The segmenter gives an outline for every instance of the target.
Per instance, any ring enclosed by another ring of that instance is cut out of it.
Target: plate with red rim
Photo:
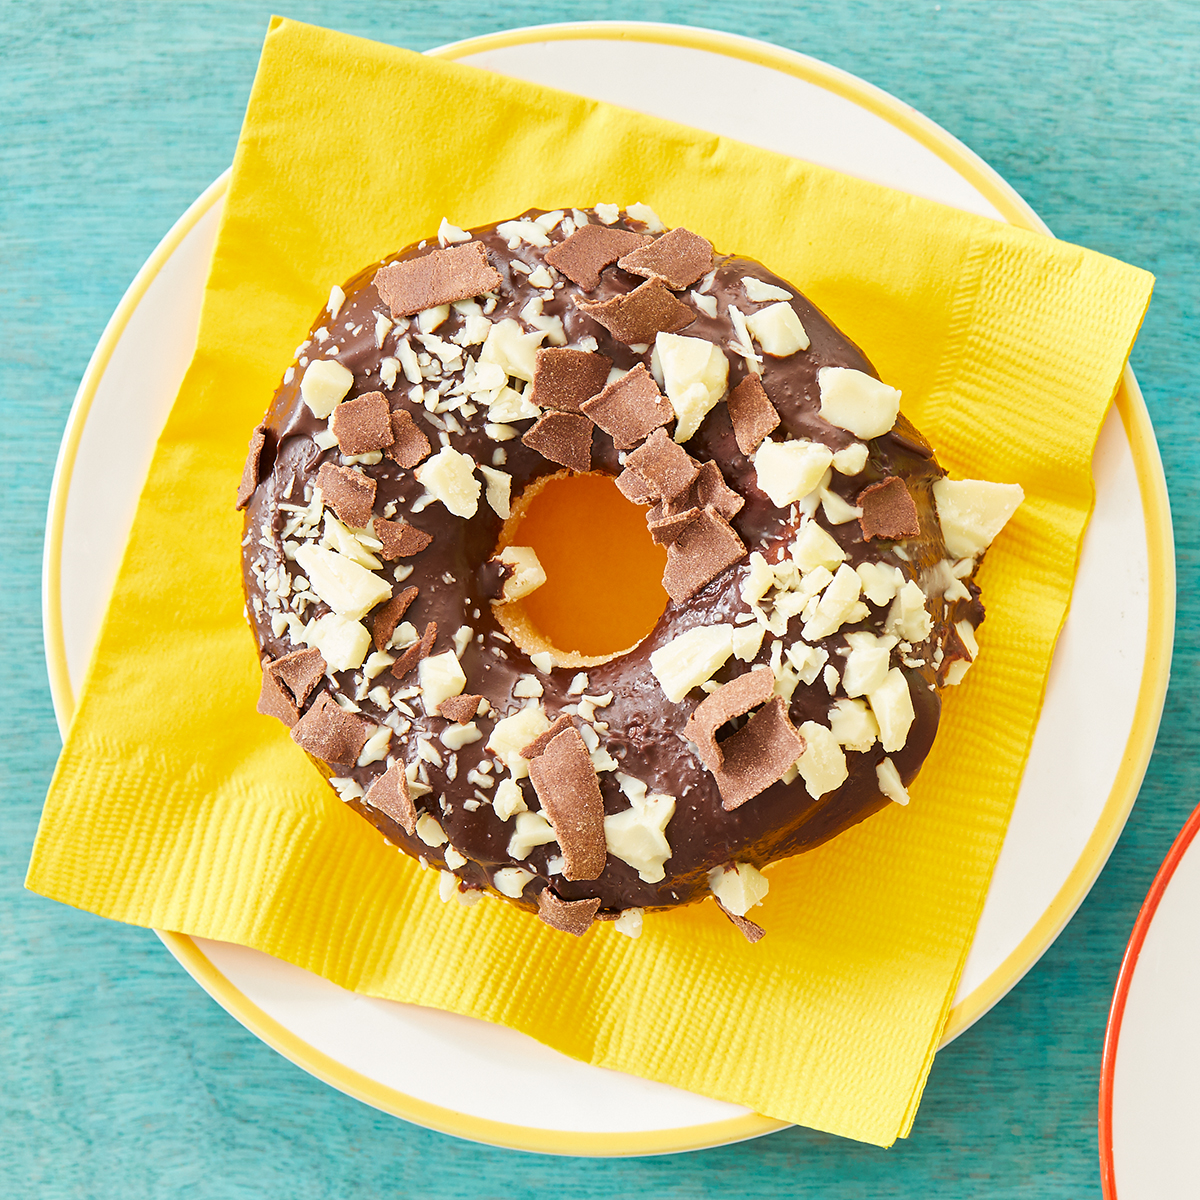
[[[1103,1053],[1100,1088],[1099,1143],[1104,1200],[1192,1200],[1200,1191],[1200,1171],[1196,1149],[1200,1131],[1200,923],[1200,805],[1185,824],[1158,871],[1136,920],[1115,988]]]
[[[1165,482],[1150,422],[1134,376],[1127,368],[1093,458],[1097,500],[1020,794],[946,1026],[944,1042],[955,1037],[990,1009],[1042,955],[1090,889],[1124,825],[1153,747],[1168,679],[1174,612],[1174,556]],[[604,1155],[664,1153],[722,1144],[774,1131],[784,1123],[736,1106],[571,1060],[515,1031],[462,1016],[356,996],[295,967],[244,948],[160,930],[164,943],[203,988],[256,1035],[313,1074],[376,1107],[426,1126],[481,1142],[549,1153]],[[677,120],[1032,230],[1049,232],[1014,190],[978,157],[927,118],[869,83],[806,56],[735,35],[669,25],[599,22],[516,29],[442,47],[429,53]],[[222,208],[227,172],[199,197],[149,257],[112,317],[84,375],[62,440],[48,514],[42,587],[47,660],[56,715],[65,732],[99,628],[156,439],[192,354],[207,267]],[[509,1096],[522,1096],[521,1121],[514,1122]]]

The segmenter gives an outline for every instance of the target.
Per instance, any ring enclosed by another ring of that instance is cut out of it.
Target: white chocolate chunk
[[[801,572],[807,573],[818,567],[823,567],[830,571],[835,571],[846,558],[846,554],[835,540],[814,519],[805,522],[791,548],[791,558]]]
[[[877,781],[882,794],[897,804],[905,805],[909,803],[910,797],[903,785],[898,771],[890,758],[885,758],[876,767]]]
[[[446,904],[456,894],[458,887],[458,878],[448,871],[439,871],[438,885],[439,899]]]
[[[317,418],[328,418],[335,408],[346,396],[354,382],[354,376],[345,366],[331,359],[316,359],[309,364],[301,380],[300,389],[302,399]]]
[[[501,389],[488,408],[488,414],[492,424],[517,421],[539,416],[542,411],[521,392],[506,386]],[[494,434],[489,431],[489,435],[495,440],[507,440]]]
[[[623,910],[618,918],[612,923],[615,930],[631,938],[635,939],[640,936],[643,928],[643,910],[639,908],[629,908]]]
[[[869,455],[868,447],[863,442],[856,442],[851,445],[837,452],[833,456],[832,464],[835,470],[848,477],[857,475],[864,469]]]
[[[677,636],[651,654],[650,663],[652,671],[670,701],[677,704],[693,688],[709,680],[732,655],[734,626],[731,622],[695,627]]]
[[[448,839],[437,820],[430,813],[423,813],[417,818],[415,829],[417,836],[427,845],[435,848],[446,844]]]
[[[823,444],[803,439],[775,442],[767,439],[760,445],[753,458],[758,488],[765,493],[776,507],[784,508],[812,492],[820,483],[832,460],[832,452]]]
[[[444,854],[444,859],[448,867],[452,870],[456,870],[467,863],[468,859],[458,851],[451,845],[447,845]]]
[[[440,245],[444,248],[447,244],[464,242],[471,239],[470,233],[450,223],[444,216],[440,223],[437,236]]]
[[[839,428],[845,429],[863,439],[878,437],[892,429],[898,415],[901,395],[899,391],[864,373],[850,368],[826,367],[818,370],[818,383],[821,397],[820,416]]]
[[[925,594],[915,580],[909,580],[899,591],[894,599],[885,622],[886,632],[915,645],[928,638],[932,628],[932,619],[925,607]]]
[[[740,594],[743,602],[749,606],[755,606],[775,584],[775,572],[760,552],[756,551],[750,555],[749,564],[750,569],[743,581]]]
[[[862,592],[873,605],[880,606],[890,603],[905,582],[902,571],[897,567],[881,563],[866,562],[859,565],[857,569],[862,585]]]
[[[516,813],[515,830],[510,839],[507,850],[508,856],[513,859],[524,860],[535,847],[557,841],[557,836],[553,827],[541,812],[524,811]]]
[[[645,225],[647,232],[654,233],[664,231],[665,227],[663,223],[653,210],[646,204],[640,202],[627,206],[626,213],[629,218]]]
[[[440,738],[441,742],[452,752],[457,752],[467,745],[475,743],[482,739],[483,735],[474,722],[463,724],[452,724],[442,731]]]
[[[508,375],[532,383],[536,362],[536,352],[546,335],[545,331],[526,333],[518,321],[511,318],[506,318],[491,325],[479,357],[480,363],[497,363]]]
[[[830,709],[830,724],[832,735],[846,749],[863,752],[870,750],[879,736],[878,724],[867,704],[860,699],[838,699]]]
[[[344,290],[336,284],[331,287],[329,298],[327,302],[326,309],[329,313],[332,319],[336,319],[346,298]]]
[[[859,645],[851,649],[842,671],[842,686],[848,697],[862,696],[874,691],[884,683],[890,668],[890,649],[885,640],[883,645],[877,643],[871,646]]]
[[[728,377],[728,360],[719,347],[703,339],[661,332],[656,337],[653,359],[662,377],[664,389],[674,409],[677,420],[674,439],[678,443],[684,443],[695,433],[705,416],[725,395]]]
[[[1004,484],[978,480],[951,480],[944,478],[935,481],[932,489],[947,550],[958,558],[978,556],[988,547],[1024,499],[1023,489],[1018,484]]]
[[[801,631],[804,639],[809,642],[815,642],[829,636],[851,617],[861,589],[861,582],[855,569],[847,563],[842,563],[832,581],[825,589],[817,605],[814,615],[806,621]]]
[[[799,318],[789,303],[782,301],[750,313],[745,319],[750,331],[766,353],[774,357],[787,357],[810,346],[810,340]]]
[[[754,277],[744,277],[740,280],[747,296],[752,302],[761,303],[772,301],[785,301],[793,298],[793,294],[783,289]]]
[[[551,244],[544,229],[534,221],[517,219],[500,223],[497,227],[497,233],[508,240],[510,248],[515,248],[514,242],[524,241],[532,245],[540,247],[547,247]]]
[[[505,867],[496,871],[493,880],[493,884],[500,893],[511,898],[519,898],[528,882],[535,877],[532,873],[520,867]]]
[[[750,863],[735,863],[730,866],[713,868],[708,875],[709,888],[725,909],[737,916],[744,917],[749,910],[761,902],[769,892],[769,880]]]
[[[319,544],[325,548],[339,552],[359,565],[372,570],[380,570],[383,564],[380,559],[368,549],[362,540],[341,523],[331,511],[326,510],[324,514],[324,532]],[[374,539],[367,538],[374,545],[378,545]]]
[[[639,877],[643,882],[653,883],[661,881],[665,876],[664,862],[671,856],[672,851],[665,834],[666,826],[674,814],[676,801],[671,795],[650,795],[640,804],[635,803],[628,809],[604,818],[605,839],[608,851],[638,871]]]
[[[385,725],[379,725],[367,740],[357,760],[357,766],[363,767],[382,760],[387,756],[389,743],[393,732],[391,728]]]
[[[384,652],[373,652],[366,660],[363,670],[366,679],[370,680],[375,678],[396,661],[393,656]]]
[[[521,676],[513,686],[512,695],[519,699],[541,697],[544,693],[543,685],[535,676],[526,674]]]
[[[497,722],[485,747],[503,761],[515,781],[525,778],[529,775],[528,762],[521,756],[520,751],[531,743],[551,726],[541,705],[535,703]]]
[[[868,700],[879,726],[881,740],[885,751],[890,753],[903,748],[915,715],[906,677],[900,668],[892,668],[881,686],[868,694]]]
[[[756,623],[738,627],[734,631],[732,638],[733,654],[741,661],[748,662],[752,661],[760,651],[763,638],[766,631],[762,625]]]
[[[471,456],[445,445],[438,453],[416,469],[413,474],[435,500],[439,501],[454,515],[469,519],[475,515],[482,486],[474,475],[475,463]]]
[[[828,488],[822,487],[820,491],[820,503],[827,520],[834,525],[841,525],[857,519],[862,516],[862,509],[852,505],[839,495]]]
[[[965,619],[956,623],[956,630],[971,656],[971,661],[959,659],[952,662],[946,671],[946,685],[959,685],[978,654],[978,645],[975,634],[975,628]]]
[[[796,641],[789,646],[785,652],[787,659],[798,673],[800,681],[808,685],[813,684],[828,662],[829,656],[825,648],[812,646],[802,641]]]
[[[502,820],[507,820],[520,812],[528,811],[522,790],[514,779],[506,777],[500,782],[493,800],[493,809]]]
[[[547,577],[533,548],[521,546],[507,546],[495,556],[496,560],[511,567],[513,572],[506,579],[503,586],[502,601],[508,602],[522,598],[543,585]]]
[[[301,639],[306,646],[317,648],[331,670],[351,670],[361,665],[371,645],[371,634],[360,622],[334,613],[329,613],[307,624]]]
[[[815,722],[804,722],[799,731],[806,741],[806,749],[795,765],[812,799],[817,799],[840,786],[849,775],[844,752],[831,730]]]
[[[416,315],[418,329],[421,334],[430,334],[448,319],[450,308],[449,304],[443,304],[423,310]],[[421,339],[427,350],[437,353],[437,349],[425,339]],[[438,342],[438,338],[431,341]],[[442,354],[438,354],[439,359]]]
[[[489,505],[497,515],[506,520],[511,514],[511,475],[480,463],[479,470],[486,482],[486,497]]]
[[[554,659],[552,654],[548,651],[542,651],[530,655],[530,660],[537,670],[544,674],[548,674],[552,669],[554,665]]]
[[[359,620],[372,608],[391,597],[391,587],[386,581],[344,555],[332,550],[305,542],[296,551],[296,561],[304,571],[312,591],[339,615],[355,621]]]
[[[434,715],[442,701],[462,693],[466,684],[466,677],[453,650],[449,650],[439,654],[425,658],[418,664],[418,678],[422,691],[422,700],[427,714]]]

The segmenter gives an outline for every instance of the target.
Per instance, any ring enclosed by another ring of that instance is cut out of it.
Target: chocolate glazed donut
[[[264,672],[260,710],[283,719],[347,802],[405,852],[443,871],[443,896],[501,895],[573,934],[604,918],[636,937],[643,910],[673,907],[712,895],[751,939],[762,933],[744,914],[767,890],[759,867],[818,845],[907,794],[938,730],[940,686],[958,682],[972,658],[983,611],[971,574],[989,537],[950,531],[943,471],[861,351],[795,289],[751,259],[717,255],[702,237],[664,228],[647,208],[604,206],[524,216],[467,233],[443,223],[439,240],[409,248],[336,287],[254,434],[238,500],[245,509],[244,589]],[[646,510],[653,538],[667,547],[669,605],[644,641],[605,662],[554,652],[520,618],[520,597],[543,576],[532,552],[505,544],[511,505],[563,470],[605,473]]]

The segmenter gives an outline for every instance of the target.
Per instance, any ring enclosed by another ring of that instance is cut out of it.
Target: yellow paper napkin
[[[238,149],[204,301],[197,350],[154,457],[106,620],[44,810],[27,883],[33,890],[112,918],[255,946],[363,993],[438,1007],[513,1026],[572,1056],[750,1106],[766,1114],[883,1145],[908,1132],[1014,801],[1092,502],[1091,450],[1150,295],[1148,274],[1092,253],[722,138],[569,95],[279,19],[268,34]],[[248,437],[332,284],[436,228],[442,215],[464,227],[514,215],[527,207],[639,202],[796,282],[867,352],[952,473],[1022,483],[1028,499],[986,558],[981,660],[946,701],[939,739],[905,809],[894,806],[815,852],[770,868],[771,894],[756,914],[769,936],[751,948],[709,903],[649,918],[637,942],[602,924],[577,942],[496,901],[466,909],[438,901],[436,882],[340,802],[278,723],[255,714],[259,672],[240,593],[241,518],[232,503]]]

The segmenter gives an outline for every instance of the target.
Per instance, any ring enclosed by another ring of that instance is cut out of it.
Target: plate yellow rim
[[[1129,441],[1146,520],[1149,580],[1149,613],[1145,662],[1129,739],[1116,777],[1098,821],[1073,870],[1039,920],[1003,963],[950,1011],[941,1044],[946,1045],[986,1013],[1033,967],[1079,907],[1110,855],[1135,800],[1153,748],[1168,685],[1174,628],[1175,558],[1166,482],[1148,411],[1131,368],[1126,366],[1114,400]],[[709,1123],[649,1132],[592,1133],[548,1130],[488,1120],[422,1101],[362,1075],[315,1049],[264,1012],[218,971],[189,935],[157,930],[166,947],[205,990],[258,1038],[319,1079],[377,1108],[420,1125],[477,1142],[539,1153],[584,1156],[629,1156],[674,1153],[732,1143],[786,1128],[787,1122],[755,1114]],[[777,70],[833,92],[889,122],[943,160],[971,184],[1013,225],[1047,234],[1051,231],[1011,186],[971,150],[919,112],[862,79],[805,55],[734,34],[666,24],[631,22],[582,22],[526,27],[464,40],[429,51],[431,55],[453,60],[510,46],[557,40],[630,40],[705,50]],[[49,499],[43,574],[43,624],[51,694],[59,729],[65,735],[74,711],[61,616],[61,550],[68,494],[80,441],[95,394],[121,335],[150,284],[192,228],[226,193],[228,170],[197,198],[146,260],[111,317],[84,373],[62,438]]]

